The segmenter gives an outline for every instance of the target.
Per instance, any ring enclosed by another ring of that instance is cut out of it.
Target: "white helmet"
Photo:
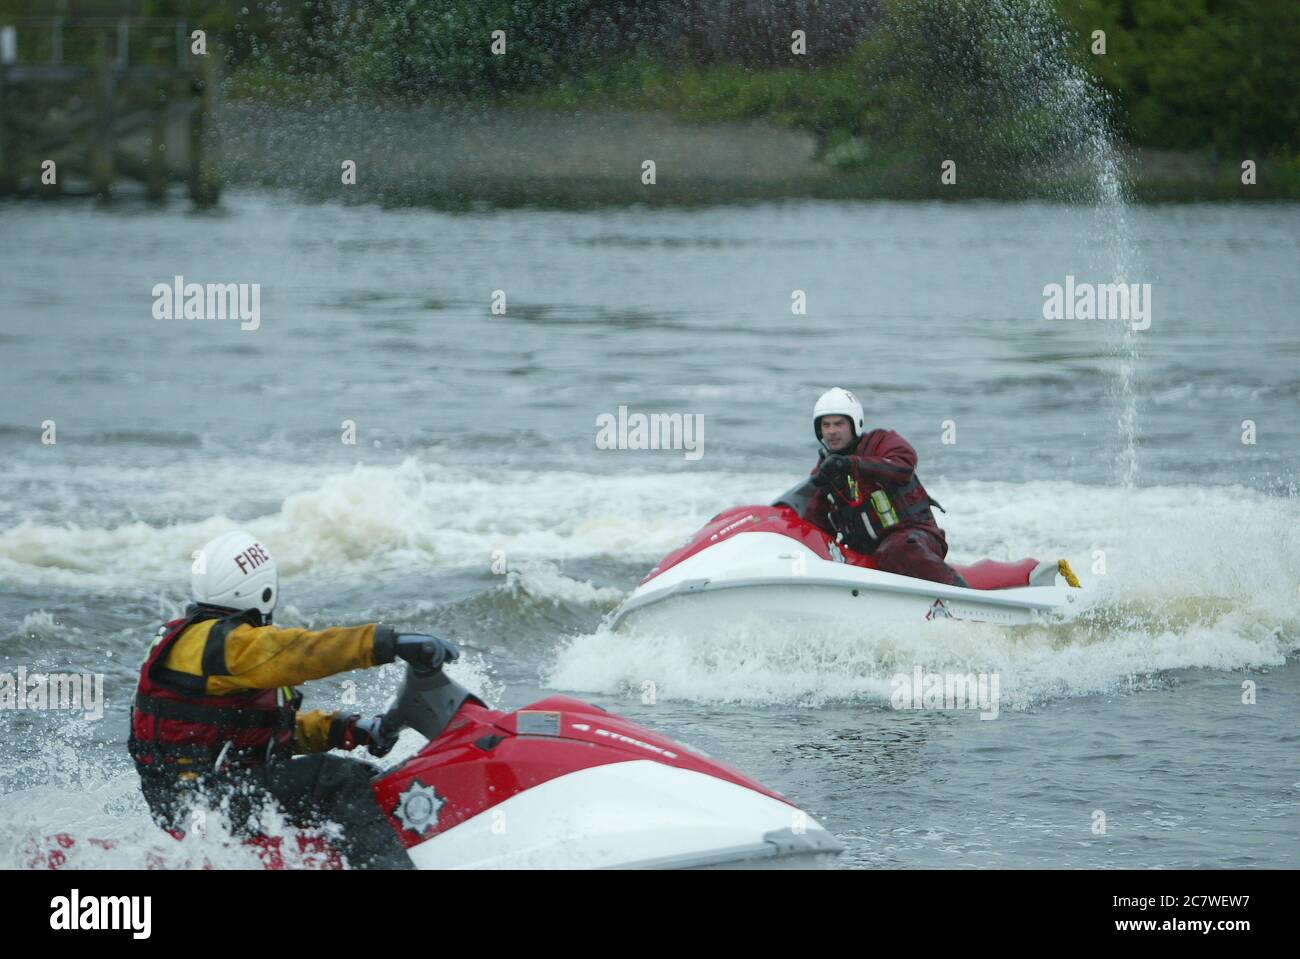
[[[836,387],[825,392],[817,401],[814,408],[814,432],[817,438],[821,440],[820,418],[827,415],[843,415],[850,420],[856,436],[861,436],[865,425],[863,406],[850,391]]]
[[[192,594],[195,601],[202,604],[232,608],[241,611],[255,607],[268,619],[278,600],[278,570],[275,560],[256,538],[243,531],[233,531],[212,539],[195,555],[192,570]]]

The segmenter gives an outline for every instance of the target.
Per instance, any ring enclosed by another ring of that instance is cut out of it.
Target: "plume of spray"
[[[876,37],[868,45],[868,83],[885,92],[884,106],[869,112],[865,125],[875,142],[908,144],[928,176],[944,158],[963,157],[968,178],[987,188],[1048,197],[1089,210],[1092,228],[1087,243],[1097,252],[1104,283],[1128,283],[1139,270],[1129,222],[1128,169],[1113,122],[1114,100],[1084,62],[1090,47],[1068,27],[1048,0],[888,0]],[[1115,411],[1115,474],[1118,485],[1131,492],[1137,480],[1139,334],[1124,320],[1109,320],[1101,327],[1114,370],[1108,394]]]

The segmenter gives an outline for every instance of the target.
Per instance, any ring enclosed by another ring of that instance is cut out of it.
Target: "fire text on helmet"
[[[245,574],[271,560],[269,555],[260,544],[254,544],[233,559],[241,570]]]

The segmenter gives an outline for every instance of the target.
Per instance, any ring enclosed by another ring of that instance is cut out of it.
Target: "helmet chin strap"
[[[247,609],[242,610],[237,608],[211,603],[194,600],[193,605],[229,613],[233,615],[239,615],[247,613]],[[271,612],[263,613],[256,607],[248,607],[257,612],[261,620],[262,625],[271,625],[274,609]]]
[[[193,605],[204,607],[220,611],[227,611],[233,613],[237,613],[241,611],[235,608],[201,600],[195,599]]]

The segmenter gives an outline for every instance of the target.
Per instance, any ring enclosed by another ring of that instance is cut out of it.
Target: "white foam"
[[[1021,689],[1024,703],[1042,695],[1095,691],[1164,669],[1199,665],[1233,669],[1276,662],[1294,650],[1300,627],[1300,499],[1272,496],[1239,486],[1099,487],[1057,481],[993,482],[929,478],[929,488],[949,509],[942,519],[957,563],[976,559],[1067,558],[1085,583],[1103,595],[1100,611],[1077,627],[1018,632],[955,623],[952,637],[947,624],[895,636],[790,636],[756,624],[719,624],[711,652],[669,637],[644,637],[633,644],[600,633],[575,640],[548,669],[549,683],[567,689],[606,691],[658,676],[667,694],[706,699],[804,702],[877,695],[899,648],[923,665],[974,663],[1004,670],[1003,691]],[[482,569],[504,561],[512,571],[497,588],[535,599],[601,608],[619,600],[619,589],[564,574],[565,562],[582,559],[587,569],[606,559],[652,565],[717,512],[740,502],[769,502],[792,483],[791,475],[696,474],[590,475],[564,471],[511,474],[521,494],[503,499],[501,487],[470,471],[409,459],[398,466],[360,466],[319,479],[285,497],[279,509],[244,524],[275,552],[287,576],[333,576],[371,580],[397,572]],[[138,522],[107,528],[21,524],[0,534],[0,575],[20,584],[59,583],[84,589],[184,591],[191,551],[233,523],[216,514],[200,521],[161,528]],[[38,617],[23,628],[40,634],[50,626]]]
[[[192,552],[219,533],[238,526],[249,530],[271,549],[286,577],[310,574],[381,575],[388,570],[489,568],[498,555],[514,568],[527,561],[552,562],[591,556],[615,556],[650,563],[675,546],[707,517],[717,478],[706,475],[606,476],[559,472],[511,472],[511,492],[468,471],[408,459],[398,466],[361,466],[328,476],[286,496],[277,512],[237,522],[221,512],[200,521],[158,527],[139,521],[107,527],[22,523],[0,533],[0,575],[15,583],[107,590],[173,586],[187,578]],[[750,479],[730,485],[737,494],[761,499],[781,484]]]
[[[43,640],[55,640],[65,637],[67,631],[56,623],[52,614],[44,610],[36,610],[24,616],[19,626],[18,631],[20,635],[32,637]]]
[[[517,569],[510,569],[500,589],[514,596],[525,596],[554,604],[565,603],[587,606],[612,606],[624,597],[623,591],[614,587],[598,587],[589,580],[578,580],[563,574],[556,564],[543,562],[527,562]]]
[[[917,665],[930,672],[999,674],[1002,708],[1025,708],[1054,697],[1087,695],[1147,682],[1160,671],[1197,667],[1229,670],[1280,665],[1299,648],[1293,623],[1289,637],[1248,611],[1195,615],[1166,628],[1158,625],[1166,619],[1130,617],[1127,627],[1090,623],[1011,628],[947,621],[855,631],[825,628],[790,632],[756,621],[735,621],[711,628],[708,636],[634,632],[616,634],[603,630],[576,638],[563,648],[543,678],[553,688],[582,692],[623,693],[653,681],[657,697],[719,703],[789,704],[813,707],[844,701],[888,703],[895,674],[911,675]]]

